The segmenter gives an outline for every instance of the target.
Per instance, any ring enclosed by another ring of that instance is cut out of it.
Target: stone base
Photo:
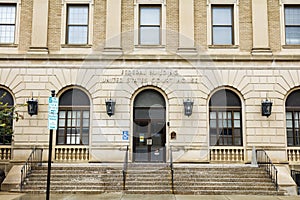
[[[265,55],[263,56],[269,55],[273,55],[271,49],[269,48],[253,48],[251,54],[254,55]]]
[[[30,54],[48,54],[49,52],[49,51],[47,47],[30,47],[27,53]]]
[[[21,170],[23,166],[24,165],[16,165],[12,167],[12,168],[7,175],[1,186],[1,190],[4,191],[9,191],[13,189],[19,189],[20,184],[21,180]]]

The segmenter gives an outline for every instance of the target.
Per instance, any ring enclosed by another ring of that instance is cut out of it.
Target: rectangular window
[[[88,42],[88,36],[89,10],[89,6],[87,5],[68,5],[67,10],[67,34],[66,43],[69,44],[87,44]]]
[[[289,45],[299,45],[300,43],[300,6],[286,6],[285,9],[285,28],[286,44]]]
[[[0,43],[3,44],[11,44],[15,42],[15,34],[16,16],[16,4],[0,4]]]
[[[161,6],[140,6],[139,28],[139,41],[140,45],[160,45],[161,41]]]
[[[212,44],[215,45],[232,45],[234,44],[233,35],[233,6],[225,6],[215,5],[213,6],[212,7]]]

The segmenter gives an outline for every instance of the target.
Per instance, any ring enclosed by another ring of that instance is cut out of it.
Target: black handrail
[[[128,145],[126,148],[125,157],[123,165],[123,171],[122,169],[123,175],[123,190],[125,190],[126,184],[126,179],[128,164],[128,152],[129,150]]]
[[[278,190],[278,171],[274,164],[272,162],[270,158],[265,151],[266,150],[256,150],[257,162],[258,166],[260,167],[264,167],[267,172],[268,173],[270,178],[275,185],[277,192]]]
[[[25,181],[25,180],[31,172],[34,165],[35,166],[40,166],[42,163],[42,159],[43,149],[34,148],[30,154],[28,158],[25,163],[21,169],[21,175],[20,190],[22,191]],[[38,153],[37,151],[39,151],[39,155]]]
[[[172,194],[174,194],[174,176],[173,161],[172,150],[172,146],[170,146],[170,163],[171,177],[172,190]]]

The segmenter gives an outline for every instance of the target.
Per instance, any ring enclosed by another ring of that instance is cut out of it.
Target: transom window
[[[0,127],[0,145],[10,145],[12,140],[13,128],[12,130],[13,122],[13,118],[11,117],[9,112],[5,112],[7,116],[8,117],[3,117],[3,115],[0,119],[0,124],[6,124],[6,127]],[[3,105],[7,105],[7,108],[11,108],[14,104],[13,98],[11,94],[7,91],[4,89],[0,88],[0,109],[2,109],[3,110],[5,106]]]
[[[82,91],[78,89],[70,89],[62,94],[59,100],[59,118],[57,134],[57,145],[89,145],[89,138],[90,116],[90,101],[87,95]]]
[[[242,126],[241,107],[241,103],[239,97],[233,92],[229,90],[225,89],[226,90],[221,90],[215,93],[211,98],[209,103],[209,107],[210,111],[209,113],[210,135],[210,146],[242,146]]]
[[[140,6],[139,29],[139,43],[142,45],[160,45],[161,43],[161,6],[157,5],[146,6],[142,5],[143,6]]]
[[[285,28],[286,44],[289,45],[295,45],[295,44],[299,45],[300,43],[300,7],[299,5],[297,6],[285,6]]]
[[[89,10],[89,6],[84,4],[85,5],[74,5],[72,4],[67,6],[67,34],[66,43],[69,44],[87,44],[88,42],[88,36]]]
[[[229,5],[230,6],[222,5],[212,5],[212,44],[215,45],[231,45],[234,43],[233,34],[233,6]]]
[[[16,15],[16,4],[0,4],[0,43],[5,44],[15,43],[15,33]]]
[[[286,101],[286,121],[287,141],[287,145],[290,146],[300,146],[300,126],[299,128],[300,122],[300,101],[299,103],[300,95],[300,90],[299,90],[292,92],[288,97]]]

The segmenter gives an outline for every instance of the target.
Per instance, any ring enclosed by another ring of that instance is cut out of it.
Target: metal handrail
[[[278,171],[274,164],[272,162],[270,158],[265,151],[266,150],[256,150],[257,162],[258,166],[260,167],[264,167],[273,183],[274,183],[277,191],[278,191]]]
[[[170,146],[170,163],[171,177],[172,194],[174,194],[174,176],[173,161],[172,150],[172,146]]]
[[[33,148],[33,149],[25,163],[21,169],[21,175],[20,190],[22,191],[25,181],[25,180],[31,172],[34,165],[35,166],[40,166],[42,163],[42,155],[43,149]],[[37,151],[38,150],[40,150],[40,154],[38,156]]]
[[[127,145],[126,149],[125,156],[124,160],[122,174],[123,172],[123,190],[125,190],[126,184],[126,179],[128,164],[128,154],[129,148]]]

